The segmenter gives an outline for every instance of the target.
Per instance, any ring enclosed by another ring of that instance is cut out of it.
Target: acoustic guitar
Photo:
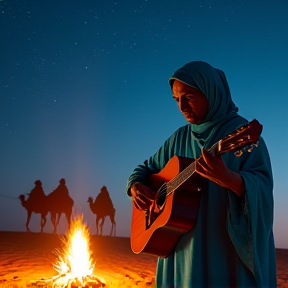
[[[206,190],[207,186],[208,180],[195,172],[195,159],[182,157],[174,155],[160,172],[150,176],[148,185],[155,193],[155,204],[151,209],[144,211],[140,211],[133,205],[132,211],[131,234],[130,242],[132,251],[137,254],[142,253],[154,255],[161,257],[166,257],[172,252],[174,247],[182,235],[193,229],[196,223],[199,205],[202,193]],[[211,154],[218,155],[233,151],[236,156],[240,157],[246,149],[250,153],[255,145],[257,148],[259,137],[262,131],[262,125],[255,119],[234,131],[213,145],[209,150]]]

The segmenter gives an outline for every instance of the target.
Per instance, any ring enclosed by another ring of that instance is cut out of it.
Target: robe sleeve
[[[130,187],[131,187],[133,183],[138,182],[142,183],[147,186],[147,181],[149,176],[156,173],[160,172],[165,166],[167,164],[173,153],[171,153],[171,146],[173,146],[173,144],[175,137],[175,133],[169,137],[165,142],[163,146],[152,156],[148,159],[143,162],[143,164],[137,165],[128,179],[126,187],[126,191],[129,196],[131,196],[130,193]]]
[[[259,287],[275,287],[275,279],[270,279],[270,275],[277,275],[270,270],[275,268],[275,253],[273,235],[273,215],[274,211],[273,192],[273,179],[270,158],[264,140],[260,137],[258,147],[253,149],[251,153],[246,152],[239,158],[234,157],[230,169],[237,171],[241,174],[245,183],[246,191],[245,195],[239,198],[236,194],[230,191],[228,192],[229,198],[229,205],[227,213],[227,227],[229,235],[239,256],[254,275]]]

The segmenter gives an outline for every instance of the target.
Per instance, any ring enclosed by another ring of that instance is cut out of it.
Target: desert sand
[[[57,257],[54,253],[55,249],[59,249],[63,243],[58,235],[44,233],[0,232],[0,287],[6,288],[35,287],[51,287],[51,283],[42,280],[49,279],[58,274],[54,269],[52,264],[56,262]],[[105,281],[105,287],[132,287],[136,288],[141,287],[155,287],[155,279],[156,257],[148,255],[136,255],[131,251],[129,238],[120,237],[98,236],[90,236],[91,247],[93,261],[96,262],[94,269],[94,275]],[[277,256],[278,276],[278,287],[284,288],[288,288],[288,250],[284,249],[276,249]]]

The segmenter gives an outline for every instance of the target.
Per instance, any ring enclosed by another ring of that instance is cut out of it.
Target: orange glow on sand
[[[92,253],[90,249],[90,236],[89,229],[83,222],[83,213],[78,216],[74,218],[71,222],[70,228],[65,236],[60,236],[63,243],[63,249],[61,250],[57,249],[55,252],[58,258],[57,262],[53,266],[54,268],[59,274],[53,278],[53,287],[85,287],[91,285],[92,283],[98,287],[105,287],[104,281],[92,275],[95,264],[92,259]]]

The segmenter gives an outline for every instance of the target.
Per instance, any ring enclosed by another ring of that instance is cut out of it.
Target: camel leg
[[[96,216],[96,235],[98,235],[99,229],[98,230],[99,224],[99,219],[97,214]]]
[[[71,218],[72,210],[70,213],[70,210],[67,214],[66,212],[65,215],[67,220],[68,226],[68,230],[70,230]]]
[[[53,225],[54,229],[53,230],[53,234],[57,233],[56,232],[56,228],[57,230],[56,225],[57,227],[56,218],[56,213],[52,213],[51,211],[51,221]]]
[[[110,233],[110,236],[112,236],[114,230],[114,236],[116,236],[116,223],[114,219],[114,217],[110,216],[110,220],[112,225]]]
[[[61,215],[61,213],[56,213],[55,220],[55,224],[53,233],[57,233],[57,228],[59,224]]]
[[[111,229],[110,235],[111,237],[114,229],[114,236],[116,236],[116,228],[115,215],[116,209],[113,209],[113,212],[109,215],[112,226]]]
[[[103,231],[103,227],[105,220],[105,215],[102,219],[101,217],[100,230],[100,235],[102,235]]]
[[[112,224],[111,236],[114,236],[115,237],[116,236],[116,222],[115,222]],[[114,231],[114,234],[112,233],[112,231]],[[113,235],[112,235],[113,234]]]
[[[112,222],[112,224],[110,234],[110,238],[112,235],[114,226]]]
[[[26,230],[27,232],[31,232],[29,228],[29,223],[31,218],[32,212],[33,211],[27,211],[27,217],[26,226]]]
[[[59,212],[61,213],[56,213],[55,218],[55,222],[54,229],[53,233],[57,233],[57,228],[59,224],[61,215],[63,213]]]
[[[41,216],[41,224],[40,222],[41,228],[41,233],[43,233],[43,229],[46,223],[46,216],[42,215]]]
[[[57,213],[56,216],[57,220],[56,221],[57,225],[56,223],[57,227],[59,224],[62,213],[60,212],[61,213]]]

